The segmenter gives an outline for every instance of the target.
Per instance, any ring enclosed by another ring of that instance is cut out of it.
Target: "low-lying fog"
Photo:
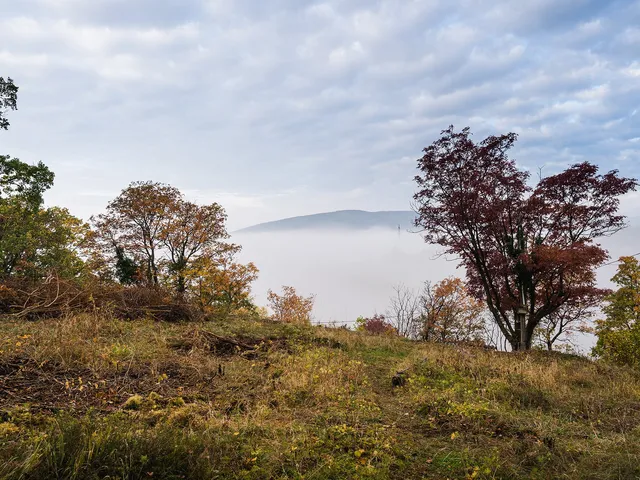
[[[315,294],[314,321],[319,322],[336,322],[340,324],[352,324],[359,315],[369,316],[375,313],[385,313],[395,285],[401,283],[417,291],[426,280],[437,281],[451,275],[464,277],[464,270],[456,268],[457,262],[438,255],[440,247],[425,244],[419,234],[385,229],[343,230],[327,231],[319,230],[259,233],[236,233],[231,240],[244,246],[241,256],[243,262],[253,261],[260,270],[260,276],[252,288],[257,305],[266,305],[267,289],[278,291],[282,285],[292,285],[303,295]],[[632,226],[612,237],[603,239],[602,243],[610,252],[613,259],[640,252],[640,217],[631,222]],[[615,272],[616,264],[600,268],[598,275],[600,286],[611,286],[610,279]],[[585,352],[593,343],[593,338],[586,336],[578,341]]]

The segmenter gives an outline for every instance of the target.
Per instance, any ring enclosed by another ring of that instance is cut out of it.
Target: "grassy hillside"
[[[96,478],[159,479],[197,478],[243,479],[446,478],[558,478],[597,479],[640,478],[640,377],[633,372],[566,356],[538,353],[514,355],[463,347],[431,345],[319,327],[299,327],[243,318],[198,324],[166,324],[150,322],[125,322],[90,315],[40,322],[0,320],[0,479]]]

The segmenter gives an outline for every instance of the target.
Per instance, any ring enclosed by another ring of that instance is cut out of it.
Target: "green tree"
[[[17,110],[17,99],[18,87],[16,86],[11,78],[4,79],[3,77],[0,77],[0,129],[7,130],[10,124],[5,115],[7,110]]]
[[[8,156],[0,156],[0,275],[38,277],[54,269],[59,275],[70,277],[78,275],[82,269],[81,250],[89,230],[86,224],[72,215],[65,209],[56,207],[44,208],[42,194],[53,185],[54,174],[43,164],[30,165]]]
[[[62,208],[44,208],[43,193],[53,185],[54,173],[41,162],[31,165],[6,155],[0,155],[0,277],[21,276],[35,279],[55,270],[57,275],[65,277],[74,277],[81,273],[84,265],[81,252],[89,231],[87,225]],[[5,115],[8,110],[16,110],[18,88],[11,78],[0,77],[0,129],[8,130],[9,122]]]
[[[61,278],[75,278],[82,274],[85,266],[83,259],[84,255],[85,242],[90,232],[90,228],[87,223],[70,214],[66,208],[56,207],[40,208],[35,223],[36,229],[32,232],[38,240],[36,249],[29,251],[27,266],[32,268],[31,275],[40,276],[48,272],[55,271]]]
[[[127,255],[123,247],[115,245],[115,255],[116,259],[115,264],[115,276],[120,283],[124,285],[131,285],[136,283],[139,279],[139,267],[135,260]]]
[[[41,162],[35,165],[31,165],[9,156],[0,155],[0,201],[12,198],[19,198],[34,211],[41,207],[43,202],[43,193],[47,190],[52,187],[54,180],[54,174]]]
[[[640,366],[640,264],[636,257],[621,257],[618,269],[612,280],[619,288],[607,297],[607,303],[603,310],[605,314],[605,319],[596,322],[596,333],[598,337],[597,343],[593,350],[593,354],[614,363]]]

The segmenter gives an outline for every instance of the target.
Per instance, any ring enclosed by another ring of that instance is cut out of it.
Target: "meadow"
[[[503,479],[514,478],[618,479],[640,478],[640,375],[631,369],[607,365],[580,357],[539,351],[503,353],[470,346],[434,344],[343,329],[278,323],[247,312],[203,322],[173,323],[150,320],[123,321],[98,312],[37,321],[2,319],[0,330],[0,479],[177,479],[181,478],[258,479],[343,479],[347,478],[410,479]]]

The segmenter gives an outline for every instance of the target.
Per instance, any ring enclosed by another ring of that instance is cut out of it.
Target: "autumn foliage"
[[[625,228],[625,218],[618,213],[619,197],[637,188],[637,180],[619,176],[617,171],[600,173],[598,167],[586,161],[532,183],[529,172],[518,167],[508,154],[518,138],[513,132],[473,142],[469,128],[457,131],[451,126],[425,150],[419,161],[415,195],[416,223],[427,242],[442,246],[442,253],[454,256],[466,270],[466,281],[450,278],[433,285],[428,282],[420,293],[399,284],[385,314],[362,319],[358,326],[371,333],[393,333],[406,338],[445,342],[473,340],[483,335],[488,315],[493,319],[491,337],[498,330],[515,351],[541,345],[549,349],[576,332],[586,330],[586,322],[606,297],[606,319],[598,323],[599,342],[595,353],[623,363],[633,363],[637,320],[636,259],[624,257],[614,281],[621,287],[613,294],[596,286],[596,271],[609,257],[597,240]],[[0,312],[27,318],[62,316],[69,311],[111,311],[124,318],[150,317],[168,319],[206,317],[241,309],[257,313],[250,288],[259,275],[256,265],[239,261],[241,247],[229,241],[226,212],[219,203],[199,204],[189,200],[175,186],[149,181],[133,182],[106,205],[106,211],[86,223],[63,208],[45,206],[43,194],[53,186],[54,174],[42,163],[30,165],[16,158],[0,155]],[[283,287],[283,293],[267,292],[274,319],[287,323],[310,324],[314,298],[298,295],[293,287]],[[5,114],[17,108],[17,86],[0,76],[0,131],[10,127]]]
[[[180,191],[169,185],[151,182],[134,182],[108,205],[107,212],[92,219],[97,235],[97,244],[103,258],[103,277],[116,279],[122,283],[172,290],[174,295],[184,301],[193,302],[205,313],[222,311],[226,312],[238,308],[251,306],[251,284],[257,277],[258,271],[254,264],[240,264],[235,260],[242,247],[227,242],[226,217],[224,210],[219,204],[199,205],[186,200]]]
[[[426,283],[421,297],[423,316],[423,320],[420,330],[420,336],[424,341],[454,342],[477,340],[483,335],[485,305],[469,293],[461,279],[457,278],[447,278],[435,284]]]
[[[376,314],[371,317],[359,317],[356,321],[356,330],[375,335],[384,335],[393,336],[398,335],[397,329],[388,321],[386,319],[384,315]]]
[[[185,272],[185,279],[187,287],[197,305],[204,311],[219,311],[228,312],[235,309],[253,307],[251,296],[251,285],[258,277],[258,268],[251,262],[244,264],[236,261],[235,256],[241,248],[236,245],[229,245],[224,249],[219,251],[217,255],[201,257],[189,268]]]
[[[302,324],[311,324],[311,314],[315,300],[314,296],[305,297],[298,294],[293,286],[283,286],[281,296],[271,290],[268,291],[268,302],[269,306],[273,312],[272,318],[277,321],[285,323]]]
[[[42,316],[59,316],[70,312],[101,310],[126,318],[152,317],[172,320],[191,318],[194,304],[203,313],[253,307],[251,299],[251,283],[257,278],[258,270],[252,263],[242,264],[236,260],[241,247],[227,242],[226,213],[219,204],[200,205],[187,200],[179,190],[169,185],[149,181],[132,183],[107,205],[106,212],[91,218],[91,225],[73,216],[65,208],[44,206],[43,193],[53,186],[54,174],[43,164],[30,165],[14,158],[0,154],[0,306],[0,311],[26,318]],[[5,82],[0,76],[0,108],[15,109],[17,89],[10,78]],[[10,125],[0,111],[0,130]]]
[[[483,299],[504,336],[508,339],[513,349],[531,348],[534,332],[541,321],[570,301],[588,300],[606,293],[596,287],[595,269],[608,258],[607,252],[596,242],[597,238],[613,234],[625,227],[624,217],[617,214],[620,196],[636,188],[636,180],[618,176],[616,170],[600,175],[597,166],[586,162],[574,165],[560,173],[540,179],[535,187],[529,186],[529,172],[519,169],[507,154],[518,138],[514,133],[489,137],[475,144],[467,127],[458,133],[451,125],[433,144],[424,149],[424,156],[418,160],[419,173],[415,178],[417,189],[414,198],[417,215],[416,226],[422,228],[425,241],[442,246],[445,253],[458,257],[466,270],[471,291],[477,299]],[[524,307],[524,333],[516,320],[519,307]]]

